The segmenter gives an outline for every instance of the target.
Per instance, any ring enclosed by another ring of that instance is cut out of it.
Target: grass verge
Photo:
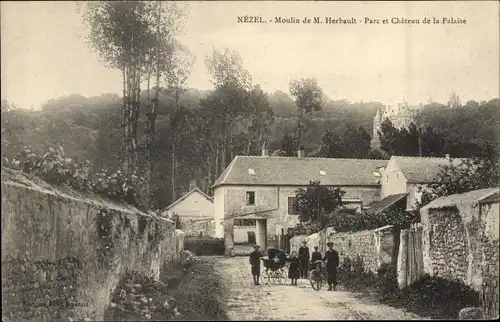
[[[220,278],[211,262],[202,259],[186,269],[178,262],[168,262],[162,270],[160,281],[149,278],[136,272],[132,272],[127,275],[116,289],[111,305],[106,314],[106,320],[119,321],[191,321],[195,320],[202,321],[227,321],[226,308],[221,294],[226,291]]]
[[[213,262],[202,258],[199,261],[184,271],[182,266],[177,262],[171,262],[163,269],[164,275],[160,278],[170,285],[171,295],[179,304],[179,312],[183,315],[183,320],[224,321],[228,320],[225,303],[223,300],[223,295],[226,290],[220,276],[214,268]]]

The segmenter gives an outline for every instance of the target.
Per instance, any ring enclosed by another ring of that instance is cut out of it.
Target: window
[[[298,212],[296,208],[296,197],[288,197],[288,214],[298,214]]]
[[[322,170],[319,171],[320,175],[325,176],[326,176],[326,172]]]
[[[249,205],[255,205],[255,192],[253,191],[247,191],[246,194],[246,204]]]
[[[255,226],[255,219],[234,219],[234,225],[237,226],[245,226],[243,227]]]
[[[249,167],[248,172],[250,175],[255,175],[256,174],[254,170],[255,169],[250,168]]]

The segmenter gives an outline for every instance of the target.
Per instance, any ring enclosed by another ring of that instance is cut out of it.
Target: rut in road
[[[330,320],[335,319],[339,320],[378,319],[386,320],[399,319],[405,320],[414,319],[424,319],[418,315],[385,305],[362,300],[356,297],[354,293],[342,290],[330,292],[325,289],[318,291],[313,290],[307,280],[299,280],[298,286],[290,286],[288,279],[284,285],[266,285],[254,286],[250,272],[248,257],[221,257],[216,260],[215,265],[218,271],[225,282],[229,293],[225,295],[228,308],[228,315],[231,320]]]

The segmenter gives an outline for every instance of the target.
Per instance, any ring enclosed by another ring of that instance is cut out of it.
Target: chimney
[[[297,152],[297,157],[302,158],[304,157],[304,148],[301,146]]]
[[[265,140],[262,146],[262,155],[263,157],[267,157],[269,156],[269,152],[267,148],[266,147],[266,143]]]
[[[189,191],[193,190],[193,189],[197,188],[197,184],[196,180],[191,180],[189,186]]]

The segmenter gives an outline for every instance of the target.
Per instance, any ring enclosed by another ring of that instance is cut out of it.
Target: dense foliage
[[[128,272],[121,281],[112,295],[111,304],[105,312],[105,320],[110,321],[199,321],[227,321],[226,307],[222,296],[226,290],[222,279],[216,270],[213,263],[203,260],[198,260],[186,270],[182,264],[177,261],[170,261],[161,268],[160,280],[150,278],[138,272]]]
[[[378,300],[391,306],[400,307],[424,317],[429,317],[433,319],[457,319],[459,311],[466,307],[480,306],[480,298],[478,293],[470,287],[459,281],[430,276],[426,274],[409,286],[401,290],[398,287],[396,267],[392,264],[385,263],[381,265],[375,274],[365,268],[364,262],[362,258],[358,256],[357,258],[345,258],[338,271],[338,279],[339,285],[358,292],[369,291],[369,293],[376,296]]]
[[[196,237],[192,237],[188,236],[184,238],[184,249],[188,250],[198,256],[207,255],[224,255],[225,249],[225,245],[223,238]]]
[[[458,314],[460,310],[466,307],[481,307],[480,294],[469,286],[465,285],[460,281],[436,277],[432,277],[426,274],[411,285],[402,290],[402,292],[383,299],[383,303],[398,307],[403,307],[412,312],[435,319],[458,319]]]
[[[305,189],[301,188],[297,189],[296,194],[295,209],[298,213],[300,222],[307,226],[316,228],[318,231],[329,226],[330,217],[326,214],[329,214],[342,205],[342,196],[345,192],[337,188],[333,188],[320,185],[320,181],[312,181]]]
[[[454,194],[458,194],[479,189],[497,187],[500,181],[500,163],[498,155],[491,155],[486,158],[476,158],[464,159],[457,162],[450,159],[449,165],[444,166],[442,170],[439,172],[434,181],[423,189],[421,188],[422,197],[417,206],[419,208],[440,197]]]
[[[361,126],[356,127],[351,124],[346,124],[342,131],[327,130],[321,139],[322,143],[319,153],[322,157],[351,158],[367,158],[370,154],[371,149],[370,144],[371,138],[367,131]]]
[[[42,155],[38,154],[27,147],[24,147],[20,154],[10,160],[5,156],[1,165],[17,170],[40,177],[47,182],[59,185],[66,185],[83,192],[93,192],[108,198],[119,201],[124,201],[139,208],[142,208],[141,199],[141,189],[144,183],[142,178],[135,175],[129,178],[119,170],[109,174],[105,169],[91,176],[90,164],[87,160],[79,163],[70,158],[65,157],[64,150],[60,145],[56,147],[49,147],[47,152]]]
[[[379,134],[381,149],[390,155],[418,156],[420,151],[422,156],[443,156],[447,154],[456,157],[486,157],[494,151],[499,154],[498,141],[500,134],[500,99],[496,98],[488,102],[479,103],[471,101],[464,106],[453,108],[447,108],[443,105],[429,104],[423,107],[422,111],[408,128],[396,129],[388,118],[382,122]]]
[[[331,227],[337,232],[353,232],[365,230],[371,230],[389,225],[392,225],[397,228],[402,229],[407,229],[411,224],[420,222],[420,217],[418,213],[413,213],[398,209],[388,209],[380,213],[375,214],[368,211],[363,211],[360,213],[352,209],[341,209],[343,208],[337,210],[329,216],[329,227]]]

